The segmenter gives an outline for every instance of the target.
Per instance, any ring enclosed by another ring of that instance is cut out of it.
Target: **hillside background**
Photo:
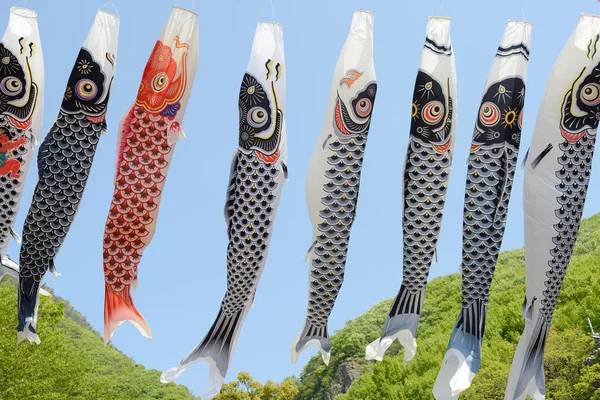
[[[397,342],[388,350],[383,362],[364,361],[364,352],[367,344],[379,337],[392,299],[381,302],[360,317],[350,321],[332,337],[333,350],[329,367],[325,366],[320,356],[312,357],[298,378],[291,377],[287,382],[295,382],[297,391],[287,397],[270,397],[248,385],[248,376],[243,375],[224,390],[217,400],[255,399],[304,400],[434,400],[431,391],[460,308],[461,279],[460,273],[434,279],[429,283],[417,336],[418,348],[416,357],[404,367],[401,347]],[[600,213],[583,221],[572,260],[563,285],[547,346],[545,360],[547,399],[574,400],[600,400],[600,361],[593,356],[597,347],[591,337],[587,317],[600,332]],[[524,250],[520,249],[501,253],[492,286],[483,347],[482,365],[470,388],[460,396],[460,400],[502,400],[514,352],[524,325],[521,315],[525,285]],[[253,382],[255,388],[261,385]]]
[[[378,338],[392,299],[376,305],[365,314],[349,322],[332,337],[333,348],[330,366],[326,367],[319,356],[312,357],[299,377],[291,377],[278,384],[270,381],[262,384],[253,380],[249,374],[241,373],[224,387],[217,400],[433,400],[431,392],[460,306],[461,281],[459,273],[433,279],[429,284],[417,337],[418,349],[417,356],[404,367],[401,347],[396,343],[389,349],[383,362],[364,361],[364,350],[367,344]],[[16,281],[8,277],[0,286],[0,399],[195,399],[185,386],[159,383],[160,371],[145,369],[110,345],[104,347],[100,336],[68,302],[57,297],[41,297],[39,328],[42,341],[41,345],[16,344],[17,306]],[[597,346],[591,337],[587,319],[600,331],[600,214],[583,221],[573,257],[562,289],[548,342],[545,359],[547,399],[574,400],[600,400],[600,360],[595,357]],[[523,327],[521,312],[525,287],[524,251],[520,249],[501,253],[492,287],[484,341],[482,366],[471,387],[461,396],[461,400],[502,400],[514,351]]]

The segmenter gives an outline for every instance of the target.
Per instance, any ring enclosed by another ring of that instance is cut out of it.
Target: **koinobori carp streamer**
[[[460,393],[469,387],[481,364],[481,350],[487,312],[490,288],[504,234],[510,198],[520,145],[524,111],[531,30],[531,24],[523,21],[509,21],[497,51],[478,112],[468,158],[463,217],[463,232],[461,270],[462,276],[462,307],[450,339],[433,391],[437,400],[457,399]]]
[[[120,123],[116,162],[115,187],[104,233],[103,256],[105,281],[104,334],[105,343],[110,339],[119,325],[126,320],[132,322],[144,336],[151,337],[151,330],[142,314],[136,310],[130,292],[137,287],[138,266],[141,261],[143,251],[150,243],[155,232],[161,198],[169,167],[177,141],[185,137],[181,125],[192,88],[198,57],[198,36],[197,13],[178,7],[174,7],[147,62],[136,99]]]
[[[7,28],[0,44],[0,281],[5,274],[18,278],[19,268],[18,263],[8,256],[7,251],[11,236],[20,242],[20,238],[13,228],[18,211],[25,181],[42,126],[44,82],[43,54],[38,30],[37,15],[34,11],[21,7],[12,7]]]
[[[257,27],[248,67],[242,79],[238,100],[239,114],[239,144],[233,155],[226,195],[224,211],[229,243],[227,249],[227,290],[215,321],[204,339],[180,362],[178,367],[169,369],[161,377],[162,383],[174,380],[190,366],[202,360],[209,362],[210,374],[206,391],[200,398],[208,400],[217,395],[223,383],[244,321],[253,303],[257,286],[266,262],[277,210],[287,176],[287,146],[285,128],[286,73],[284,55],[283,29],[280,24],[260,22]]]
[[[554,310],[578,234],[591,175],[592,161],[600,115],[600,54],[598,50],[600,34],[600,16],[582,15],[575,29],[556,62],[552,71],[539,110],[534,131],[525,166],[523,201],[525,238],[526,290],[522,315],[525,320],[525,326],[514,356],[505,396],[506,400],[525,400],[528,396],[535,400],[545,399],[544,352]]]
[[[52,127],[41,144],[37,158],[39,179],[34,191],[33,198],[23,227],[23,241],[20,254],[19,304],[18,341],[27,338],[30,342],[40,342],[36,330],[39,286],[47,270],[56,273],[54,261],[74,220],[81,201],[101,134],[106,133],[107,127],[105,119],[115,67],[119,26],[119,17],[103,11],[98,11],[93,24],[78,54],[67,84],[60,110]]]
[[[436,254],[436,247],[441,228],[442,219],[451,170],[456,127],[456,74],[455,61],[450,38],[450,18],[430,16],[427,28],[427,33],[413,95],[409,143],[405,160],[403,178],[403,238],[404,252],[402,285],[389,311],[381,336],[367,347],[366,358],[381,360],[386,350],[397,338],[404,348],[404,361],[414,358],[417,346],[415,338],[425,295],[425,290],[430,267]]]
[[[355,218],[359,192],[360,178],[377,90],[377,85],[373,57],[373,34],[374,14],[367,11],[355,11],[350,31],[336,66],[323,128],[312,157],[306,184],[306,199],[313,228],[312,244],[306,257],[310,262],[309,296],[306,319],[303,328],[292,345],[291,356],[293,363],[297,360],[299,353],[312,343],[317,344],[324,360],[328,364],[331,347],[328,325],[328,320],[343,281],[351,229]]]

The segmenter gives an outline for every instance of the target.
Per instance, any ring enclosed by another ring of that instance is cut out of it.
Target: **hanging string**
[[[196,12],[195,11],[195,0],[191,0],[192,11]],[[183,4],[181,3],[186,3],[187,1],[183,0],[185,1],[179,1],[175,3],[176,6],[180,6]]]
[[[19,2],[15,4],[15,7],[24,6],[22,7],[28,8],[33,10],[33,8],[30,3],[26,0],[20,0]]]
[[[110,0],[104,4],[104,8],[108,8],[109,5],[112,5],[116,14],[116,15],[120,17],[120,15],[117,9],[115,2],[115,0]]]
[[[271,9],[272,13],[273,22],[277,23],[277,19],[275,9],[273,4],[273,0],[269,0],[270,2]]]
[[[522,0],[521,5],[521,11],[523,18],[524,21],[527,21],[524,11],[524,6],[525,0]]]
[[[443,13],[444,13],[446,17],[449,17],[449,15],[444,7],[443,3],[444,1],[445,0],[440,0],[439,7]]]

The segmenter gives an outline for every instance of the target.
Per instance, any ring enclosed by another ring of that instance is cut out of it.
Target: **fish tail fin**
[[[299,354],[305,349],[313,343],[317,344],[323,360],[326,365],[329,365],[331,344],[327,325],[316,327],[308,320],[306,320],[304,328],[296,338],[291,349],[291,359],[294,364],[297,361]]]
[[[188,368],[192,365],[200,361],[206,361],[209,365],[209,377],[205,393],[200,398],[209,400],[218,394],[224,381],[242,326],[250,307],[247,304],[244,308],[231,315],[223,311],[222,306],[215,321],[207,334],[200,344],[184,357],[177,367],[169,369],[162,374],[160,380],[163,383],[168,383],[176,379]]]
[[[104,322],[104,342],[106,344],[123,321],[130,321],[140,332],[145,337],[152,339],[152,331],[142,314],[138,312],[132,300],[129,288],[126,288],[122,291],[117,293],[105,282]]]
[[[545,396],[544,357],[545,346],[549,331],[549,325],[544,317],[540,314],[535,322],[531,320],[527,320],[525,324],[525,328],[518,344],[512,364],[505,395],[505,400],[524,400],[529,396],[534,400],[543,400]]]
[[[407,289],[403,283],[390,309],[380,338],[369,344],[366,350],[366,359],[381,361],[386,351],[396,338],[400,342],[404,349],[404,363],[411,360],[415,356],[417,346],[415,338],[425,294],[425,289],[414,291]]]
[[[26,339],[31,343],[41,344],[41,342],[37,334],[36,330],[38,315],[40,282],[35,279],[34,277],[19,278],[19,287],[18,300],[19,304],[17,334],[17,342],[19,343]]]
[[[12,258],[7,255],[3,255],[0,259],[0,282],[5,275],[9,275],[13,277],[18,280],[19,278],[19,267],[18,263],[13,260]]]
[[[481,365],[481,350],[487,311],[487,304],[481,300],[477,300],[470,305],[462,309],[452,333],[441,367],[433,387],[433,393],[436,399],[457,399],[461,392],[469,388]]]

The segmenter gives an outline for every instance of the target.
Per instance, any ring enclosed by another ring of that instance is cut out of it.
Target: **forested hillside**
[[[401,347],[396,343],[389,349],[383,362],[368,362],[364,360],[365,345],[378,338],[392,299],[379,303],[365,314],[350,322],[332,337],[333,348],[330,366],[326,367],[319,356],[314,356],[302,371],[297,399],[304,400],[334,399],[339,400],[410,400],[433,399],[432,390],[460,305],[461,282],[460,273],[433,279],[428,285],[424,308],[417,334],[418,349],[416,357],[404,367]],[[590,333],[587,318],[600,330],[600,214],[583,221],[576,247],[560,296],[547,346],[545,366],[546,370],[547,399],[576,400],[600,399],[600,361],[596,359],[584,364],[596,347]],[[515,348],[524,325],[521,315],[525,285],[524,251],[520,249],[501,253],[492,286],[484,341],[482,366],[471,387],[460,396],[461,400],[502,400]],[[351,384],[347,393],[340,395]]]
[[[146,370],[144,366],[136,363],[109,344],[105,347],[99,334],[93,330],[84,317],[72,308],[68,302],[64,302],[59,298],[50,298],[41,296],[39,328],[42,333],[42,342],[39,346],[26,343],[17,344],[16,337],[17,315],[17,296],[15,282],[12,278],[5,278],[0,288],[0,399],[6,400],[19,399],[37,400],[70,399],[121,399],[125,400],[138,399],[194,399],[186,387],[171,383],[166,385],[159,382],[160,370]]]

